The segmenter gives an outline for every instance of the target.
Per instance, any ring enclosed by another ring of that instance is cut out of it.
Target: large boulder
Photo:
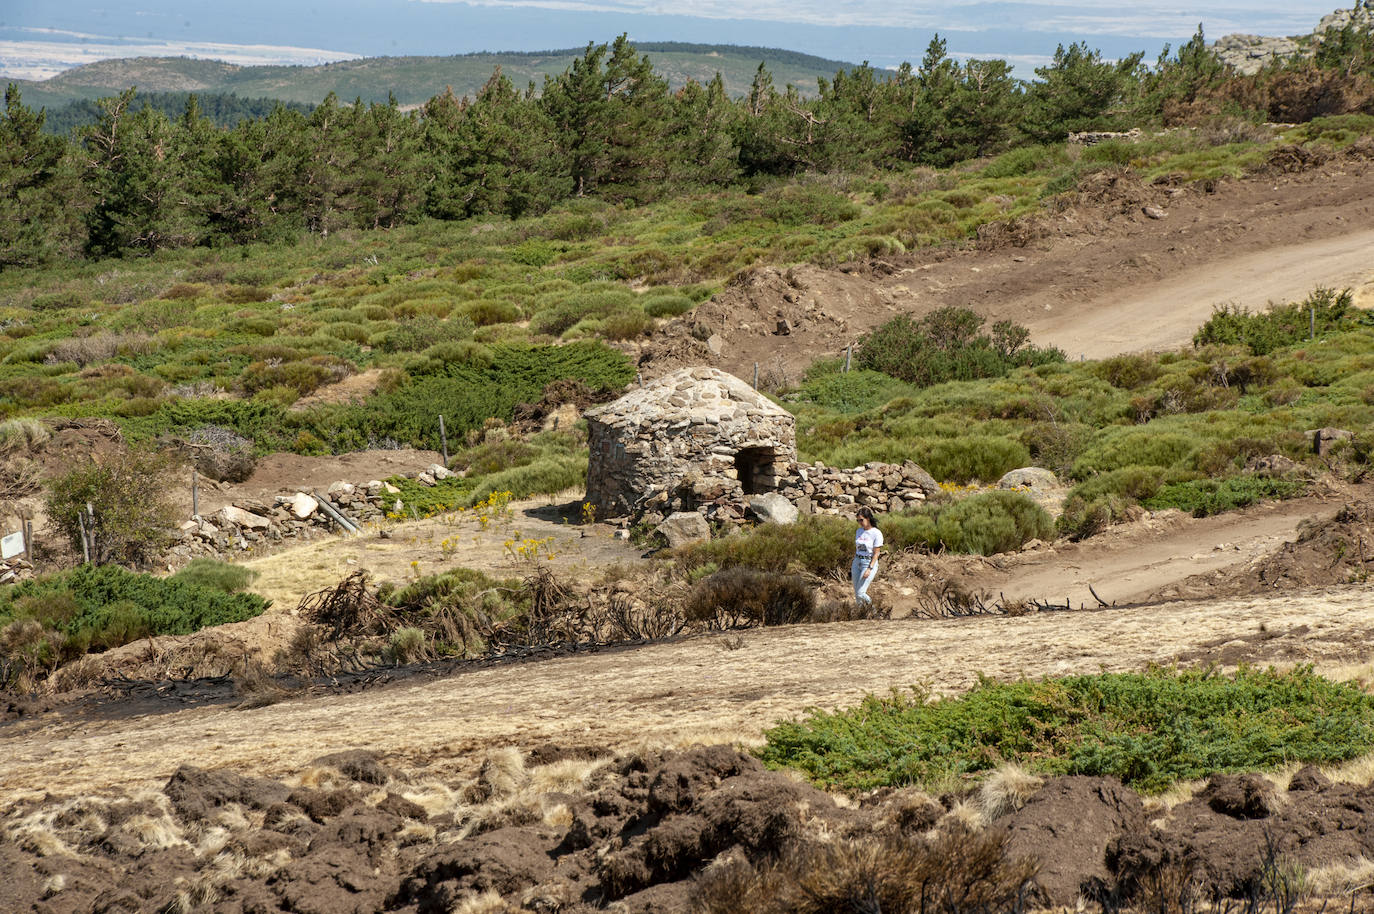
[[[235,506],[230,505],[222,508],[217,514],[222,526],[234,526],[252,529],[266,529],[271,526],[271,521],[267,518]]]
[[[1012,470],[1003,475],[998,482],[998,487],[1002,489],[1023,489],[1040,490],[1058,488],[1060,484],[1055,474],[1047,469],[1036,467],[1026,467]]]
[[[760,495],[750,496],[749,501],[749,506],[754,515],[763,523],[772,523],[785,525],[795,523],[800,515],[799,509],[784,496],[778,493],[766,493]]]
[[[710,539],[711,531],[708,522],[701,514],[694,512],[677,512],[668,516],[653,532],[662,534],[670,548],[676,548],[693,543]]]
[[[1353,433],[1348,430],[1331,427],[1325,427],[1306,431],[1305,434],[1311,443],[1313,451],[1318,455],[1327,455],[1336,443],[1353,439]]]

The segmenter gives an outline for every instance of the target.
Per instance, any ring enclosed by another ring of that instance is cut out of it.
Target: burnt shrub
[[[805,581],[797,576],[738,566],[716,572],[698,581],[688,596],[684,609],[687,620],[716,628],[733,628],[763,625],[793,624],[809,620],[815,608],[815,595]]]

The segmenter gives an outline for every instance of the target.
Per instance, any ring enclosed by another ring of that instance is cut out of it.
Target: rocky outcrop
[[[1254,74],[1267,64],[1295,56],[1304,57],[1311,55],[1314,45],[1329,29],[1339,30],[1349,26],[1364,29],[1374,29],[1374,11],[1367,7],[1339,9],[1321,19],[1316,29],[1308,36],[1281,37],[1238,34],[1226,35],[1213,44],[1212,49],[1221,60],[1244,74]]]

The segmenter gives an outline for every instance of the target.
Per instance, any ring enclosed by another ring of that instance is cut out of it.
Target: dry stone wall
[[[778,494],[793,504],[801,514],[854,514],[863,506],[886,514],[917,506],[940,494],[939,485],[931,475],[911,460],[900,464],[875,462],[852,468],[834,468],[821,463],[797,464],[779,478]],[[727,489],[698,483],[687,493],[672,495],[665,493],[649,500],[635,519],[640,523],[655,527],[676,512],[695,510],[717,525],[726,527],[748,520],[767,521],[769,516],[751,506],[750,499]]]

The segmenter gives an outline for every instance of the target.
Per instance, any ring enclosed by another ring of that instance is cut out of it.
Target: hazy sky
[[[696,0],[676,4],[651,0],[220,0],[0,0],[0,77],[46,78],[66,68],[108,57],[181,55],[241,62],[316,63],[359,56],[464,53],[483,50],[537,50],[572,47],[607,40],[624,31],[639,42],[671,40],[781,47],[848,61],[868,60],[881,67],[919,58],[934,31],[942,33],[957,56],[1005,57],[1027,69],[1052,54],[1056,43],[1085,40],[1111,57],[1143,49],[1151,60],[1163,43],[1184,41],[1201,22],[1210,38],[1237,31],[1276,35],[1309,32],[1332,5],[1304,0],[1204,0],[1200,2],[1148,0],[1108,7],[1083,0],[945,0],[939,3],[883,0]]]

